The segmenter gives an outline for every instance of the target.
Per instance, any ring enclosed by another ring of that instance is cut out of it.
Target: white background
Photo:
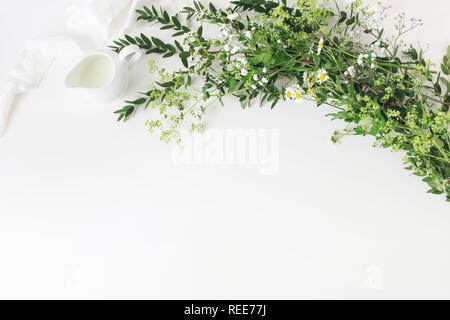
[[[295,105],[282,103],[274,110],[255,108],[242,111],[234,99],[226,99],[226,108],[216,107],[208,115],[209,128],[223,130],[231,128],[280,129],[280,169],[277,175],[263,176],[255,166],[175,166],[172,160],[172,149],[147,132],[144,123],[149,114],[141,112],[126,124],[117,124],[112,113],[121,103],[98,105],[80,98],[63,87],[63,77],[77,59],[65,58],[56,61],[39,89],[21,96],[17,101],[7,133],[0,141],[0,298],[251,298],[255,299],[346,298],[450,298],[450,207],[442,197],[426,194],[427,186],[402,168],[401,155],[373,148],[371,138],[349,137],[337,146],[329,142],[331,133],[344,125],[324,117],[327,111],[311,104]],[[38,35],[64,34],[65,6],[76,1],[48,0],[3,1],[0,7],[0,84],[4,84],[12,63],[26,40]],[[424,26],[408,38],[415,43],[430,44],[428,56],[439,63],[450,38],[449,2],[445,0],[392,1],[392,14],[403,12],[424,20]],[[127,96],[133,98],[135,90],[146,90],[149,80],[143,61],[134,71],[133,83]],[[177,1],[181,6],[190,2]]]

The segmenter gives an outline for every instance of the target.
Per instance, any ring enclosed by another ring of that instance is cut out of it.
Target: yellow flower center
[[[310,82],[312,83],[310,84],[314,84],[316,80],[315,78],[312,78]]]
[[[325,74],[321,74],[319,79],[321,80],[319,81],[324,81],[326,76]]]
[[[291,96],[291,92],[289,90],[286,94],[287,98],[289,98],[290,100]]]
[[[298,101],[301,97],[300,93],[298,92],[296,92],[296,99],[298,99]]]
[[[323,48],[323,43],[319,43],[319,49]]]

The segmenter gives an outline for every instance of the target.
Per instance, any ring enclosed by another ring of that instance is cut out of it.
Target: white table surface
[[[327,111],[308,104],[299,105],[282,103],[274,110],[256,107],[242,111],[234,99],[227,99],[224,109],[218,106],[208,114],[209,129],[279,129],[279,172],[274,175],[262,175],[258,167],[250,165],[177,165],[172,160],[172,146],[163,144],[144,127],[148,113],[141,112],[126,124],[118,124],[112,112],[121,102],[99,105],[88,101],[65,89],[62,80],[76,58],[57,59],[39,89],[18,97],[7,133],[0,141],[0,298],[274,298],[450,298],[450,207],[442,197],[426,194],[427,186],[402,168],[401,154],[373,148],[371,138],[349,137],[336,146],[329,141],[331,133],[344,125],[324,117]],[[48,0],[4,1],[0,8],[0,36],[2,43],[0,66],[0,84],[4,83],[13,61],[26,40],[38,35],[64,33],[65,6],[76,1]],[[408,37],[412,41],[430,45],[428,56],[438,63],[450,39],[449,2],[445,0],[391,1],[393,13],[402,11],[424,20],[425,26]],[[127,97],[134,97],[133,92],[146,89],[149,82],[144,60],[134,71],[134,77]]]

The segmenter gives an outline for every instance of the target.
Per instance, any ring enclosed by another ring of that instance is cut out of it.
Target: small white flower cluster
[[[359,29],[355,29],[357,30],[351,30],[348,32],[348,36],[351,38],[355,38],[360,36],[361,32]]]
[[[242,49],[240,45],[240,42],[236,40],[240,37],[239,36],[235,31],[235,30],[225,24],[223,24],[220,29],[222,34],[225,38],[225,40],[224,51],[228,53],[234,54],[238,53]]]
[[[284,97],[286,101],[299,103],[303,101],[306,97],[312,98],[316,98],[314,93],[313,86],[316,84],[322,84],[330,79],[327,71],[322,68],[317,71],[311,76],[305,71],[303,74],[303,85],[307,88],[305,93],[303,88],[298,84],[293,85],[286,88]]]
[[[387,56],[388,52],[386,48],[386,44],[384,44],[379,40],[377,40],[369,45],[368,47],[375,52],[379,52],[377,53],[381,56]]]
[[[380,31],[383,29],[384,20],[387,16],[385,12],[388,9],[392,6],[383,6],[382,2],[377,2],[377,4],[371,5],[367,7],[361,9],[361,13],[360,18],[362,23],[369,29]]]
[[[244,54],[241,54],[234,56],[234,60],[232,60],[231,65],[232,67],[238,69],[236,70],[240,70],[240,74],[245,77],[246,75],[247,77],[248,73],[247,66],[248,68],[248,62]]]
[[[407,23],[407,20],[406,15],[404,12],[399,14],[394,18],[396,22],[395,23],[395,32],[393,36],[394,45],[397,39],[404,34],[409,31],[419,26],[422,26],[423,24],[421,19],[411,18],[409,19],[409,23]],[[404,43],[403,39],[399,42],[404,45]]]
[[[361,54],[359,55],[357,59],[357,64],[362,67],[364,67],[364,64],[367,60],[370,64],[370,68],[375,69],[376,67],[376,62],[377,54],[373,51],[369,52],[371,53]]]
[[[318,45],[317,55],[320,55],[324,45],[324,40],[325,39],[321,38]]]

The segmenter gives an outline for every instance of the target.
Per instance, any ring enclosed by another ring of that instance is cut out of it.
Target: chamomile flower
[[[297,102],[299,103],[303,101],[303,93],[304,93],[301,87],[297,84],[295,84],[285,89],[285,100],[288,101],[293,102]]]
[[[324,43],[324,39],[322,37],[319,42],[318,47],[317,55],[320,55],[323,48]]]
[[[317,81],[320,85],[321,84],[327,81],[329,78],[328,74],[326,70],[322,68],[317,71]]]

